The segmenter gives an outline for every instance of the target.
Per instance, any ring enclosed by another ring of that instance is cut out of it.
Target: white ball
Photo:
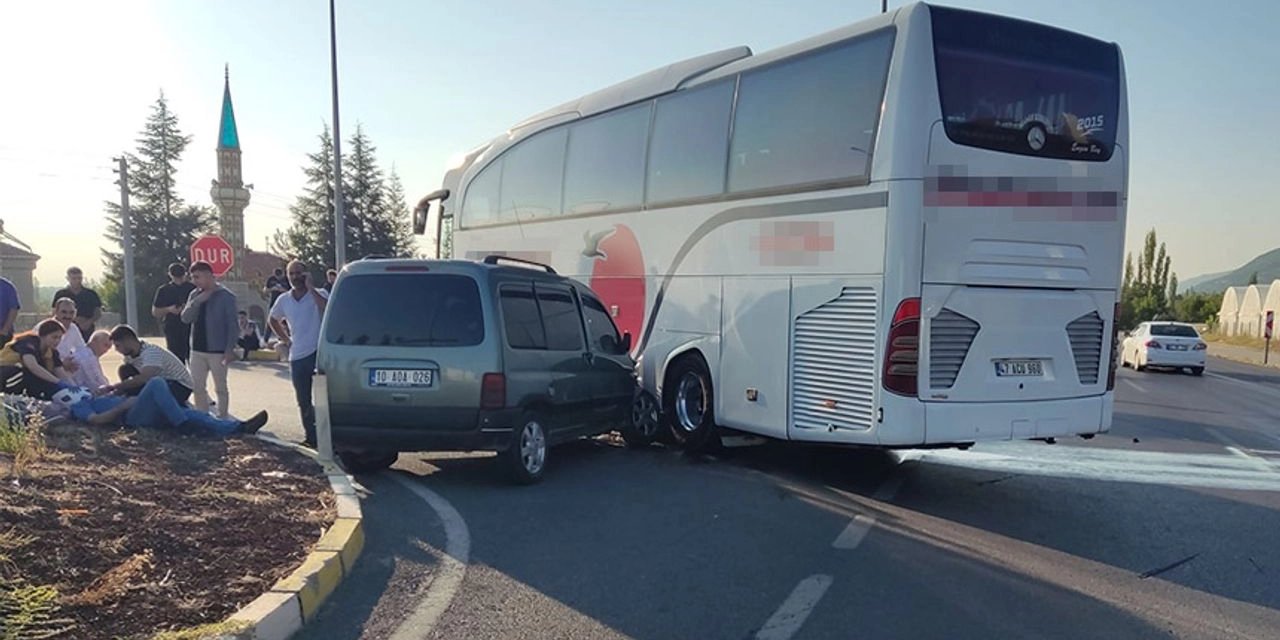
[[[65,407],[70,407],[82,401],[87,400],[92,398],[92,393],[87,389],[79,387],[73,387],[60,390],[53,395],[53,401],[59,405]]]

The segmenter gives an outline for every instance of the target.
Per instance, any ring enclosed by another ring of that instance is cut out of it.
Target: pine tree
[[[362,127],[358,126],[349,143],[348,154],[344,156],[343,184],[346,256],[350,261],[369,255],[406,256],[412,254],[413,240],[403,186],[394,171],[388,181],[376,161],[376,148],[364,133]],[[285,255],[304,260],[319,278],[326,267],[335,263],[335,246],[332,173],[333,145],[327,125],[319,137],[321,145],[319,152],[308,155],[308,164],[304,169],[308,184],[290,209],[294,221],[287,230],[277,233],[273,243],[276,250]]]
[[[161,92],[139,136],[135,153],[126,154],[129,176],[131,223],[133,235],[135,285],[138,308],[134,313],[144,333],[159,329],[149,311],[155,289],[168,281],[167,268],[172,262],[189,262],[189,247],[196,238],[210,229],[214,217],[211,208],[185,204],[176,191],[176,167],[191,138],[181,132],[176,114],[168,109],[167,101]],[[107,202],[107,238],[119,251],[108,248],[102,251],[107,280],[123,281],[122,230],[119,204]],[[104,301],[108,307],[119,310],[124,307],[124,287],[116,287],[117,294]]]
[[[385,216],[377,221],[378,230],[392,240],[389,255],[404,257],[414,256],[415,241],[411,226],[412,218],[402,181],[393,165],[385,187],[384,200],[386,204]]]
[[[333,163],[333,143],[330,131],[326,125],[319,136],[320,150],[307,156],[309,163],[303,170],[307,180],[306,186],[289,210],[294,221],[286,231],[276,233],[273,243],[276,251],[288,257],[300,259],[309,265],[318,282],[325,265],[333,264],[335,257],[332,169]]]

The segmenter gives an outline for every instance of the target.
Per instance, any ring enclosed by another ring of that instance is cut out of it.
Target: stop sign
[[[232,247],[221,237],[214,235],[206,235],[196,240],[191,246],[191,262],[206,262],[211,265],[214,277],[220,277],[224,275],[234,266],[234,253]]]

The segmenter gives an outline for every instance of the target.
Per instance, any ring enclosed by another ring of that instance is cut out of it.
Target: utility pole
[[[333,173],[334,195],[335,253],[335,268],[341,270],[346,261],[346,251],[345,206],[342,185],[341,150],[341,140],[339,119],[338,78],[336,44],[336,31],[335,0],[330,0],[331,64],[332,89],[333,133]]]
[[[123,155],[117,159],[119,167],[116,171],[120,176],[119,183],[121,191],[121,230],[123,250],[125,303],[124,315],[126,324],[138,328],[135,322],[136,306],[136,288],[134,276],[132,231],[130,214],[127,163],[127,159]]]

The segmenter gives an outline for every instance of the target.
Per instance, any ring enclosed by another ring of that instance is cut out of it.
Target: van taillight
[[[481,402],[481,409],[490,410],[506,408],[506,385],[504,373],[485,373],[482,379]]]
[[[1111,352],[1106,389],[1108,391],[1113,391],[1115,387],[1119,347],[1120,348],[1117,325],[1121,317],[1121,305],[1118,301],[1114,307],[1112,330]]]
[[[905,396],[917,396],[918,392],[920,329],[920,315],[921,307],[919,298],[909,298],[902,301],[897,307],[889,330],[883,374],[883,385],[886,390]]]

